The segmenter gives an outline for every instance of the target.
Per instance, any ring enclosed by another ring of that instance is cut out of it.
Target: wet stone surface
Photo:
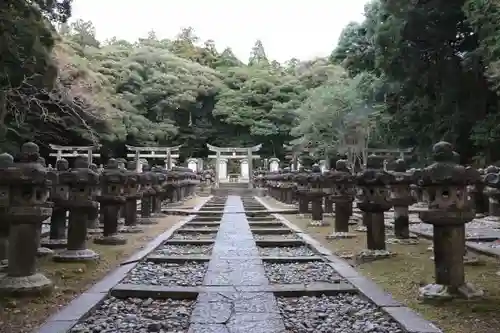
[[[288,233],[286,234],[277,235],[263,234],[253,234],[254,239],[258,241],[262,240],[266,241],[267,240],[299,240],[302,238],[301,237],[294,233]]]
[[[258,247],[261,256],[276,257],[295,257],[308,256],[312,256],[317,255],[309,247],[305,246],[295,246],[291,247]]]
[[[195,304],[194,300],[183,300],[165,299],[159,300],[132,298],[120,299],[112,297],[104,301],[101,306],[91,312],[89,316],[69,331],[72,333],[85,333],[108,332],[120,333],[153,332],[172,332],[181,333],[188,332],[190,316],[193,310]]]
[[[208,265],[207,263],[197,262],[188,262],[180,264],[176,263],[163,263],[141,262],[132,270],[121,283],[151,285],[174,286],[197,286],[202,284]]]
[[[288,333],[308,333],[312,332],[317,333],[404,333],[404,331],[391,319],[377,307],[371,303],[355,295],[345,294],[341,294],[333,296],[327,296],[315,297],[307,296],[295,298],[296,297],[281,297],[277,298],[277,302]]]
[[[211,254],[214,245],[182,245],[164,244],[157,249],[154,253],[156,255],[168,256],[181,255],[202,255],[206,256]]]
[[[202,233],[184,234],[174,233],[170,239],[175,240],[214,240],[216,237],[217,233]]]
[[[333,268],[326,263],[321,261],[313,261],[309,262],[291,263],[286,263],[264,262],[264,268],[270,283],[277,284],[298,284],[303,283],[305,284],[317,282],[338,283],[341,278]]]

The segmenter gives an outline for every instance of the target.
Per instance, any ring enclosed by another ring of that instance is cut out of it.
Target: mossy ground
[[[432,242],[421,239],[419,245],[388,245],[388,249],[398,254],[393,258],[357,265],[356,268],[366,276],[371,278],[381,287],[388,292],[397,300],[419,313],[425,318],[433,322],[446,333],[500,333],[500,277],[496,274],[500,269],[498,260],[480,255],[483,265],[466,267],[466,280],[485,291],[485,296],[478,300],[456,300],[439,304],[425,304],[418,301],[418,287],[434,281],[434,262],[429,258],[433,255],[428,249]],[[308,226],[311,217],[300,218],[296,215],[287,215],[286,218],[316,239],[336,254],[356,253],[366,247],[366,233],[354,232],[358,235],[355,239],[328,240],[324,237],[333,231],[333,218],[327,217],[332,226],[324,227],[312,227]],[[279,203],[271,199],[264,199],[267,203],[276,208],[280,207]]]
[[[49,258],[41,258],[38,263],[39,270],[52,280],[55,286],[54,290],[50,295],[33,298],[0,298],[0,333],[27,333],[32,332],[50,316],[96,282],[101,279],[110,271],[115,268],[125,259],[142,248],[153,239],[179,221],[186,218],[185,216],[169,216],[162,219],[155,225],[143,226],[144,232],[139,234],[123,234],[128,240],[127,245],[115,246],[108,246],[96,245],[89,239],[88,247],[100,254],[100,258],[97,262],[87,263],[55,263]],[[181,208],[192,208],[207,199],[196,197],[185,202]]]

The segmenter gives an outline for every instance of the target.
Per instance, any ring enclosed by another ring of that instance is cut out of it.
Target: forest
[[[268,58],[263,43],[257,39],[248,59],[237,59],[230,48],[218,52],[214,40],[200,40],[192,28],[183,28],[173,40],[158,38],[154,31],[134,42],[114,38],[99,42],[92,21],[77,20],[68,23],[71,13],[71,0],[13,0],[0,2],[0,63],[4,69],[0,74],[0,147],[2,151],[15,152],[20,143],[31,140],[39,144],[45,153],[49,144],[74,145],[101,144],[103,156],[124,156],[126,145],[181,145],[182,158],[207,156],[206,143],[221,146],[248,146],[262,143],[261,156],[284,158],[283,144],[307,148],[315,157],[328,156],[341,150],[347,133],[355,127],[368,136],[370,147],[413,148],[424,159],[434,141],[445,140],[453,142],[464,163],[486,164],[500,160],[500,114],[499,110],[500,74],[500,2],[484,0],[429,0],[425,1],[373,0],[366,5],[364,19],[346,26],[328,58],[305,60],[292,58],[283,64]]]

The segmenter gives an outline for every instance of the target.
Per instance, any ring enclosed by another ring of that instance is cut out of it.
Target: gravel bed
[[[213,245],[192,245],[188,244],[184,245],[169,244],[165,244],[157,248],[154,254],[159,255],[167,256],[178,255],[210,255],[213,249]]]
[[[163,332],[188,333],[190,322],[190,316],[193,310],[195,304],[195,300],[184,300],[164,299],[160,300],[133,298],[120,299],[111,297],[103,302],[98,308],[92,311],[87,318],[73,327],[70,331],[72,333],[84,333],[107,332],[122,333]]]
[[[217,234],[215,233],[187,233],[189,234],[181,233],[174,233],[170,239],[175,240],[213,240],[215,239]]]
[[[175,263],[163,263],[141,262],[133,269],[131,271],[121,283],[153,285],[172,286],[197,286],[202,284],[206,271],[208,267],[208,263],[197,262]]]
[[[213,232],[217,232],[219,227],[217,226],[198,225],[191,225],[187,224],[187,225],[182,226],[182,228],[178,229],[180,231],[188,229],[188,230],[197,229],[212,230]]]
[[[308,256],[312,256],[316,255],[309,247],[305,246],[294,246],[290,247],[258,247],[261,256],[280,257],[295,257]]]
[[[299,240],[302,238],[301,237],[294,233],[288,233],[286,234],[273,235],[265,234],[253,234],[254,239],[257,240],[283,240]]]
[[[267,278],[269,279],[270,283],[279,284],[294,284],[320,282],[336,283],[340,277],[334,269],[326,263],[321,261],[310,261],[312,262],[288,263],[264,262],[264,266]]]
[[[356,295],[343,294],[332,296],[325,296],[317,297],[305,296],[296,298],[294,297],[278,297],[277,302],[288,333],[294,333],[404,333],[397,323],[376,306]]]

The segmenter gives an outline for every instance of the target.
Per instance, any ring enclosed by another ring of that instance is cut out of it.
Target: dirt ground
[[[43,297],[14,299],[10,298],[0,298],[0,333],[31,333],[50,316],[96,282],[101,279],[110,271],[115,268],[125,259],[141,249],[149,242],[157,236],[168,229],[181,220],[187,218],[184,216],[169,216],[159,220],[159,224],[143,226],[144,232],[139,234],[123,234],[128,240],[127,245],[115,246],[108,246],[96,245],[89,239],[88,247],[101,255],[100,259],[94,263],[55,263],[49,258],[41,258],[38,263],[39,270],[54,282],[55,288],[51,295]],[[185,202],[180,208],[192,208],[205,201],[207,198],[196,197]]]
[[[500,333],[500,277],[496,274],[500,269],[498,260],[483,256],[479,256],[483,263],[479,266],[466,266],[466,280],[485,291],[485,296],[478,300],[456,300],[439,304],[425,304],[418,301],[418,287],[434,282],[434,263],[430,258],[433,254],[428,249],[432,242],[421,239],[419,245],[388,245],[388,249],[396,253],[395,257],[388,259],[362,264],[356,266],[364,275],[371,278],[397,300],[419,313],[425,318],[433,322],[446,333]],[[285,215],[287,219],[299,227],[332,251],[337,254],[355,254],[364,248],[366,243],[365,233],[351,231],[357,234],[357,238],[340,240],[328,240],[324,237],[332,232],[334,219],[330,217],[324,219],[330,221],[331,226],[323,227],[308,227],[309,218],[300,218],[296,215]],[[280,204],[274,200],[265,198],[265,202],[276,208],[282,208]]]

